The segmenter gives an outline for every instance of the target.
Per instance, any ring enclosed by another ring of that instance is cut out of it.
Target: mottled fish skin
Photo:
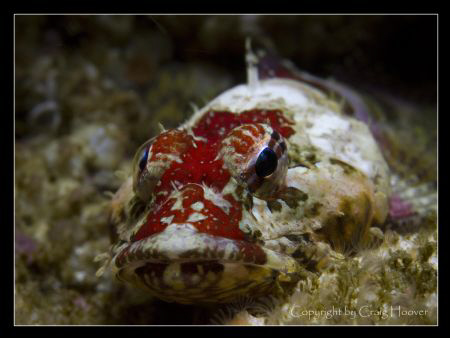
[[[291,61],[280,58],[273,52],[262,50],[258,54],[258,73],[260,79],[281,78],[287,78],[307,83],[321,90],[341,102],[341,111],[367,124],[389,166],[391,174],[391,195],[389,199],[389,212],[388,219],[384,225],[384,229],[389,228],[399,231],[414,231],[419,226],[436,217],[437,205],[437,114],[435,108],[416,106],[396,98],[389,94],[372,88],[370,94],[358,93],[349,86],[330,79],[323,79],[298,69]]]
[[[341,101],[341,111],[362,121],[370,126],[371,118],[370,109],[361,96],[350,87],[338,82],[321,78],[300,70],[291,62],[278,57],[265,51],[261,51],[258,60],[258,74],[260,79],[281,78],[291,79],[306,83],[322,91],[331,97],[335,97],[336,100]]]
[[[343,86],[328,87],[326,82],[315,83],[316,77],[301,81],[277,74],[275,78],[265,79],[261,68],[258,76],[256,56],[249,51],[248,83],[231,88],[194,113],[192,117],[177,129],[167,130],[144,144],[138,151],[133,163],[133,172],[113,199],[111,206],[111,221],[119,237],[108,254],[107,264],[118,279],[141,287],[162,300],[183,303],[212,303],[229,302],[240,296],[287,295],[307,271],[320,271],[333,251],[351,254],[371,244],[374,226],[381,227],[388,219],[391,190],[389,168],[367,124],[351,115],[346,109],[359,110],[360,100],[353,91]],[[352,93],[353,100],[343,102],[329,91]]]

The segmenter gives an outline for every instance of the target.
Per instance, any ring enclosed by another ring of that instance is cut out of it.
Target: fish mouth
[[[121,246],[112,261],[113,271],[118,279],[140,286],[162,300],[187,304],[194,303],[221,303],[228,302],[242,295],[266,295],[282,284],[286,285],[296,284],[300,267],[296,261],[289,256],[265,248],[258,244],[242,240],[231,239],[200,232],[190,224],[171,224],[162,232],[132,243],[128,243]]]

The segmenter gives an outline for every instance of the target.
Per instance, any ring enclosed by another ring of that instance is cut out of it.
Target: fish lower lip
[[[244,295],[248,293],[260,293],[265,294],[273,286],[275,281],[293,281],[299,269],[298,263],[291,257],[265,248],[257,244],[245,241],[226,238],[198,232],[196,228],[189,224],[171,224],[162,232],[135,242],[124,244],[112,260],[112,266],[116,276],[121,280],[128,281],[141,286],[163,300],[184,303],[209,302],[225,302],[238,295]]]
[[[206,233],[198,232],[196,228],[190,224],[171,224],[162,232],[135,242],[126,244],[119,251],[114,258],[114,265],[118,269],[131,265],[139,266],[143,262],[151,262],[158,263],[180,261],[178,262],[207,261],[238,262],[246,264],[263,265],[278,269],[284,267],[288,270],[290,270],[286,264],[281,262],[286,260],[286,256],[264,248],[257,244],[242,240],[238,240],[212,235]]]

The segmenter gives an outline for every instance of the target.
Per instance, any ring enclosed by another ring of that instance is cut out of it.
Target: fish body
[[[108,254],[108,265],[118,279],[143,288],[160,299],[181,303],[228,303],[241,296],[284,295],[289,293],[306,271],[320,271],[332,253],[352,254],[371,244],[388,217],[391,191],[389,168],[373,135],[366,122],[348,112],[349,102],[326,92],[322,86],[290,76],[264,78],[264,72],[249,62],[249,82],[229,89],[195,112],[191,118],[178,128],[164,131],[140,146],[133,162],[133,172],[113,198],[111,205],[111,221],[115,230],[116,240]]]

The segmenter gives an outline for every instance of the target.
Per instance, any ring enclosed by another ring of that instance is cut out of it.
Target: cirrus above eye
[[[255,169],[256,173],[259,177],[266,177],[270,175],[276,170],[278,162],[278,159],[276,154],[271,148],[267,147],[259,154],[259,155],[255,165]]]

